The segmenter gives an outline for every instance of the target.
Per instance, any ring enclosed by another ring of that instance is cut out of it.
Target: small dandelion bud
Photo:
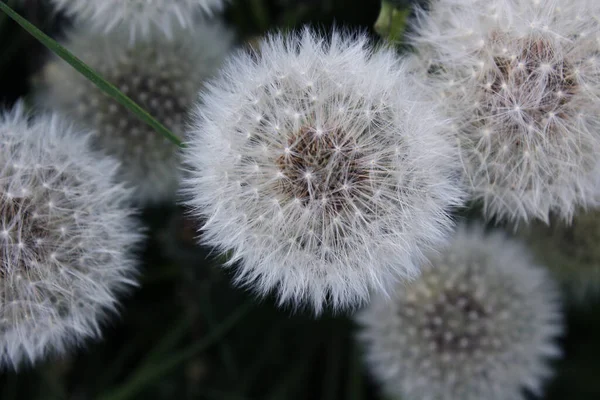
[[[428,83],[448,116],[455,119],[465,178],[474,199],[483,202],[485,217],[512,221],[536,219],[547,221],[551,212],[568,221],[578,206],[592,206],[600,203],[597,183],[600,169],[597,157],[600,151],[600,61],[600,44],[599,3],[577,1],[569,2],[553,0],[538,2],[522,0],[493,2],[464,0],[433,2],[431,12],[423,12],[411,41],[418,49],[422,71],[428,71]]]
[[[218,25],[205,25],[189,31],[178,30],[171,41],[157,34],[131,46],[127,43],[124,32],[119,30],[106,35],[94,33],[82,27],[71,32],[65,46],[176,134],[182,136],[188,109],[192,106],[205,79],[214,73],[227,52],[231,42],[231,35]],[[94,144],[97,148],[118,159],[122,165],[118,175],[119,179],[135,189],[134,199],[138,204],[143,205],[172,200],[179,185],[179,157],[175,146],[98,88],[61,59],[55,59],[45,67],[37,96],[41,105],[68,115],[84,128],[95,131]]]
[[[100,33],[107,33],[116,29],[127,31],[132,42],[137,38],[151,35],[151,31],[156,28],[163,32],[169,38],[175,36],[174,32],[181,28],[189,28],[193,26],[194,19],[203,14],[210,14],[223,8],[228,0],[51,0],[57,9],[64,11],[69,15],[75,17],[77,22],[89,26]]]
[[[139,232],[129,210],[123,206],[131,191],[113,184],[112,179],[118,166],[114,160],[89,151],[88,138],[54,115],[45,115],[29,122],[20,104],[12,111],[0,117],[0,366],[17,366],[22,363],[35,362],[48,353],[59,353],[89,337],[98,336],[100,323],[116,305],[116,295],[134,284],[135,263],[128,252],[139,239]]]
[[[372,50],[363,36],[346,36],[333,32],[330,42],[307,29],[303,33],[286,38],[276,34],[263,42],[259,54],[238,53],[230,59],[220,77],[210,83],[196,112],[194,125],[184,157],[190,174],[183,180],[187,203],[204,220],[203,242],[233,254],[231,264],[237,261],[237,280],[262,294],[275,291],[282,303],[311,304],[318,313],[324,304],[339,308],[355,306],[368,298],[370,289],[384,290],[391,282],[416,275],[423,250],[443,240],[452,224],[448,214],[449,208],[462,202],[462,193],[456,186],[458,162],[453,155],[455,150],[444,135],[444,121],[439,119],[431,104],[421,100],[392,50]]]
[[[541,392],[543,381],[551,374],[547,362],[561,354],[553,340],[562,332],[562,320],[557,289],[544,270],[532,263],[529,255],[522,246],[498,233],[485,234],[481,228],[467,228],[461,227],[447,248],[430,256],[429,262],[424,265],[422,275],[415,281],[397,288],[391,299],[381,295],[355,317],[361,326],[358,338],[365,347],[368,365],[387,393],[408,400],[435,399],[485,400],[523,399],[522,388],[537,394]]]
[[[574,216],[572,223],[567,223],[557,218],[551,217],[549,226],[540,222],[533,223],[520,229],[519,234],[527,242],[539,261],[547,265],[574,300],[583,300],[600,292],[600,250],[598,246],[600,242],[600,211],[583,211]]]

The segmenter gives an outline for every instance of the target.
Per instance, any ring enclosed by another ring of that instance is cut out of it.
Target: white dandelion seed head
[[[509,240],[499,233],[485,234],[480,227],[468,228],[461,227],[447,248],[431,255],[418,280],[397,288],[391,300],[383,296],[376,299],[355,317],[361,326],[358,338],[365,347],[367,362],[373,374],[381,383],[385,392],[409,400],[431,400],[435,399],[488,400],[524,399],[522,392],[523,387],[539,395],[544,379],[551,375],[547,361],[561,354],[553,340],[563,331],[558,291],[544,269],[533,264],[529,255],[519,243]]]
[[[597,245],[600,241],[600,210],[588,211],[580,210],[574,217],[570,224],[551,216],[550,225],[540,222],[535,222],[521,228],[518,233],[529,245],[537,259],[547,266],[564,288],[570,299],[580,302],[600,294],[600,250]]]
[[[448,116],[454,118],[466,183],[470,187],[474,199],[483,202],[485,217],[512,221],[536,219],[547,221],[551,212],[568,221],[578,206],[593,206],[600,202],[598,179],[600,171],[597,155],[600,151],[600,114],[596,111],[600,105],[600,3],[583,1],[572,2],[509,0],[498,2],[455,0],[433,2],[431,11],[420,13],[412,42],[418,50],[422,72],[428,71],[428,84]]]
[[[264,294],[274,290],[282,303],[311,304],[318,313],[325,303],[336,308],[352,307],[368,298],[370,289],[381,290],[397,279],[412,277],[419,271],[414,262],[421,258],[421,251],[441,241],[452,225],[447,209],[460,203],[462,194],[456,184],[459,165],[454,155],[456,151],[444,135],[444,121],[439,119],[430,102],[420,101],[400,62],[391,50],[371,50],[364,36],[333,33],[329,41],[306,28],[302,33],[285,38],[277,34],[264,41],[258,54],[239,53],[230,59],[219,78],[210,83],[196,112],[194,125],[184,157],[190,172],[183,184],[188,201],[197,216],[207,220],[202,233],[203,241],[224,251],[232,250],[232,263],[239,261],[236,280]]]
[[[205,25],[192,31],[178,30],[171,41],[157,34],[130,47],[126,40],[126,31],[115,31],[106,35],[93,33],[83,27],[73,30],[64,45],[178,136],[183,136],[188,111],[192,106],[204,81],[216,71],[231,45],[232,35],[219,25]],[[67,114],[83,127],[95,131],[94,142],[96,147],[117,158],[122,163],[118,178],[135,189],[134,199],[140,206],[173,199],[179,184],[179,159],[177,147],[103,92],[61,59],[54,59],[45,67],[37,97],[42,106]]]
[[[131,41],[151,35],[152,29],[158,29],[168,37],[176,36],[176,31],[182,28],[190,28],[194,26],[194,21],[202,14],[211,14],[222,9],[229,0],[51,0],[57,9],[64,11],[69,15],[75,17],[77,22],[88,25],[99,33],[107,33],[117,29],[126,30]]]
[[[81,134],[55,115],[44,115],[30,122],[19,104],[13,111],[0,115],[0,366],[18,367],[22,363],[35,362],[48,353],[61,353],[88,337],[98,336],[100,323],[116,306],[116,295],[134,284],[135,264],[129,252],[139,239],[139,232],[129,209],[122,207],[131,192],[111,182],[118,164],[112,159],[99,157],[88,149],[88,137]]]

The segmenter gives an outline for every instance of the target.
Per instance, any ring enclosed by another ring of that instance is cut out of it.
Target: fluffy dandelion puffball
[[[434,113],[432,104],[421,100],[392,50],[373,50],[362,35],[349,36],[335,32],[328,39],[306,29],[302,33],[286,37],[274,35],[265,40],[257,53],[241,52],[230,58],[221,75],[210,83],[195,114],[194,127],[184,156],[190,173],[183,182],[188,205],[206,222],[202,232],[203,242],[232,253],[231,264],[236,263],[237,281],[253,288],[260,293],[277,292],[281,303],[311,304],[318,313],[325,302],[337,308],[355,305],[368,298],[370,289],[381,290],[399,278],[415,277],[422,251],[444,239],[452,224],[446,211],[460,202],[462,193],[457,187],[455,174],[459,167],[454,150],[444,135],[444,122]]]
[[[168,37],[172,37],[177,29],[193,27],[194,19],[203,14],[210,14],[223,8],[228,0],[50,0],[57,8],[76,18],[77,22],[89,25],[100,33],[106,33],[116,29],[128,30],[130,39],[135,39],[148,36],[152,29],[158,29]]]
[[[600,3],[584,1],[541,1],[519,0],[493,2],[464,0],[444,1],[433,1],[430,11],[421,13],[412,40],[418,51],[421,71],[427,72],[428,80],[448,117],[454,118],[453,128],[459,144],[466,182],[470,187],[474,199],[483,202],[485,217],[516,221],[536,218],[547,221],[550,211],[566,221],[570,219],[578,205],[587,206],[598,204],[600,136],[600,45]]]
[[[111,182],[118,165],[113,159],[99,157],[90,151],[88,138],[54,115],[46,115],[30,122],[19,104],[14,110],[0,116],[0,366],[17,366],[23,362],[34,362],[48,353],[61,353],[72,345],[99,334],[99,324],[116,305],[116,295],[134,283],[135,265],[129,252],[139,239],[139,232],[129,209],[122,207],[130,191]]]
[[[456,399],[467,400],[491,400],[524,399],[522,388],[540,394],[543,380],[551,374],[547,360],[559,355],[560,351],[553,341],[562,329],[558,291],[544,269],[533,264],[530,257],[519,243],[511,241],[498,233],[485,235],[481,228],[461,228],[446,249],[431,256],[418,280],[405,286],[399,286],[391,299],[381,296],[356,316],[361,328],[358,338],[365,346],[366,358],[372,372],[388,394],[408,400]]]
[[[131,46],[127,40],[127,33],[121,30],[106,34],[98,34],[81,27],[72,31],[64,45],[106,79],[115,85],[174,133],[183,136],[187,113],[194,103],[204,80],[216,71],[226,54],[231,43],[232,35],[219,25],[204,25],[193,30],[177,30],[172,41],[153,31],[154,35]],[[97,87],[62,60],[56,58],[44,67],[37,96],[42,106],[67,114],[81,126],[95,131],[94,145],[120,161],[122,166],[118,178],[135,188],[134,200],[139,204],[150,204],[173,199],[179,184],[179,160],[177,147],[140,120],[123,106],[101,92]]]
[[[563,285],[572,299],[581,301],[598,294],[600,290],[600,249],[598,245],[600,241],[600,210],[577,213],[570,224],[556,218],[551,217],[549,226],[540,222],[533,223],[521,228],[519,233],[527,242],[537,258],[551,269],[557,278]]]

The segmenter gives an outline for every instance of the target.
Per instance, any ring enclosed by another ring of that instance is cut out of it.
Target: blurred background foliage
[[[277,308],[273,298],[258,299],[242,288],[234,288],[228,271],[218,268],[219,258],[194,244],[196,225],[185,217],[185,212],[172,204],[144,211],[141,217],[148,227],[149,238],[142,255],[141,286],[123,301],[118,318],[110,318],[105,327],[103,339],[82,344],[80,349],[61,359],[54,357],[36,367],[1,373],[0,378],[0,400],[68,399],[73,400],[179,399],[266,400],[302,399],[347,400],[383,399],[361,362],[360,349],[353,343],[354,327],[349,316],[326,314],[317,319],[308,311]],[[323,29],[333,27],[362,30],[376,37],[373,27],[380,9],[379,0],[235,0],[224,16],[237,33],[240,44],[251,43],[266,32],[275,29],[294,29],[308,23]],[[569,306],[567,310],[567,334],[563,340],[565,355],[557,364],[557,376],[548,384],[546,400],[598,400],[600,394],[600,300],[585,305]],[[49,54],[40,44],[4,15],[0,15],[0,105],[9,106],[19,97],[27,96],[31,82]],[[16,9],[29,20],[57,39],[70,22],[62,16],[54,14],[44,0],[23,0]],[[409,0],[398,1],[407,5]]]

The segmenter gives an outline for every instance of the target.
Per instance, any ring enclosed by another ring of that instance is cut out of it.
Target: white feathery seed
[[[187,114],[192,107],[204,80],[216,72],[231,45],[232,35],[220,25],[202,25],[193,30],[177,30],[172,40],[165,39],[154,30],[154,35],[131,46],[127,43],[126,32],[120,30],[106,34],[97,34],[82,26],[72,31],[64,45],[106,79],[115,85],[174,133],[183,137]],[[62,60],[56,58],[44,68],[37,97],[42,106],[68,115],[84,128],[95,130],[94,143],[97,148],[118,159],[122,165],[118,178],[135,188],[134,200],[141,205],[152,204],[173,199],[179,184],[179,158],[177,147],[125,108],[109,97],[83,76]]]
[[[130,251],[140,238],[139,230],[130,209],[123,207],[131,192],[112,181],[118,165],[113,159],[101,157],[89,150],[89,137],[73,130],[72,126],[55,115],[40,115],[36,120],[29,120],[20,103],[15,109],[0,115],[0,366],[17,367],[23,363],[33,363],[49,353],[62,353],[85,338],[99,336],[99,325],[109,312],[115,312],[117,295],[135,284],[135,263]]]
[[[523,400],[523,388],[540,395],[544,380],[552,374],[547,362],[561,353],[554,341],[562,331],[562,320],[557,287],[549,278],[546,270],[532,263],[531,258],[524,247],[499,233],[484,234],[482,227],[465,228],[461,226],[448,247],[431,256],[418,280],[399,287],[391,299],[381,296],[358,314],[356,320],[361,325],[358,338],[365,347],[366,359],[372,373],[387,394],[407,400]]]
[[[77,23],[88,25],[99,33],[106,33],[119,29],[129,32],[129,40],[133,41],[151,35],[152,30],[157,28],[168,37],[173,37],[179,29],[193,27],[195,18],[200,18],[202,14],[209,15],[222,9],[229,0],[50,0],[56,8],[75,18]]]
[[[422,101],[392,50],[370,48],[365,37],[334,32],[328,39],[306,29],[301,33],[287,37],[272,34],[255,54],[241,52],[230,58],[219,77],[209,83],[195,114],[195,123],[183,155],[189,172],[183,184],[188,204],[198,217],[206,220],[201,239],[206,243],[232,255],[229,265],[236,265],[237,281],[262,294],[276,292],[281,304],[311,305],[318,314],[326,303],[335,309],[352,307],[368,299],[370,289],[381,291],[399,279],[415,277],[423,250],[440,243],[453,225],[447,211],[462,201],[462,193],[456,184],[459,165],[455,150],[445,136],[444,123],[435,112],[431,102]]]
[[[578,206],[589,207],[600,203],[599,183],[600,123],[600,2],[584,0],[553,0],[539,1],[521,0],[483,1],[461,0],[435,0],[429,10],[420,13],[411,40],[417,51],[421,73],[448,117],[454,120],[453,125],[464,168],[464,177],[474,199],[483,203],[486,218],[513,221],[539,219],[547,222],[551,212],[568,221]]]

